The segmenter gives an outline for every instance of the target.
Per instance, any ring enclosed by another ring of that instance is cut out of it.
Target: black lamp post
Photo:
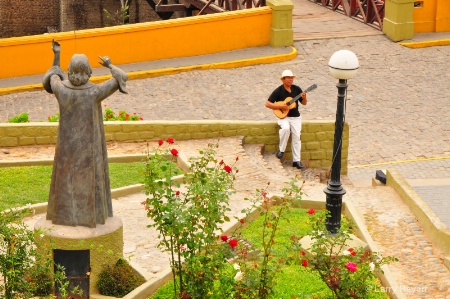
[[[359,64],[357,57],[353,52],[346,50],[341,50],[334,53],[329,60],[329,69],[332,76],[339,80],[337,85],[338,91],[334,141],[332,166],[331,167],[331,176],[327,186],[324,190],[326,197],[326,206],[328,213],[326,221],[326,227],[330,234],[337,234],[341,225],[341,220],[342,198],[346,191],[342,186],[340,179],[341,163],[342,141],[344,122],[344,112],[347,84],[347,79],[351,78],[356,74]]]

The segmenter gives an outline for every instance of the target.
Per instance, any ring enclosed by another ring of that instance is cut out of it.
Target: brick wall
[[[61,2],[61,17],[63,21],[61,25],[60,31],[67,31],[94,28],[99,28],[109,26],[120,25],[121,23],[120,13],[121,9],[121,5],[119,0],[93,0],[89,1],[71,0],[57,0]],[[129,4],[129,24],[161,20],[148,3],[144,0],[131,0]]]
[[[131,0],[130,4],[129,5],[129,11],[130,17],[129,21],[131,24],[136,23],[148,22],[153,21],[160,20],[160,18],[147,2],[146,0]]]
[[[105,122],[105,133],[107,141],[131,142],[164,139],[172,137],[178,140],[200,139],[236,136],[244,136],[246,144],[264,144],[266,152],[276,152],[278,144],[278,132],[279,128],[276,122],[268,121],[152,121],[139,121],[137,122]],[[302,160],[306,162],[311,168],[331,167],[334,139],[334,121],[304,121],[302,125]],[[29,145],[52,144],[56,143],[57,129],[58,123],[32,123],[12,124],[0,123],[0,147],[8,147]],[[342,174],[347,174],[349,137],[349,126],[345,123],[342,146]],[[286,158],[291,159],[290,145],[287,146]]]
[[[0,0],[0,38],[28,35],[42,34],[47,32],[47,27],[59,27],[59,1],[37,0],[24,0],[18,1]]]
[[[24,36],[41,34],[49,32],[56,32],[78,30],[94,28],[99,28],[107,26],[116,25],[113,21],[109,19],[104,11],[105,8],[111,15],[115,15],[120,9],[120,0],[22,0],[18,1],[0,0],[0,38]],[[130,0],[130,23],[139,23],[160,20],[158,16],[153,10],[146,0]]]

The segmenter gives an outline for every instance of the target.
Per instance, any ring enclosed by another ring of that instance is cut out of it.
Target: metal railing
[[[375,28],[382,30],[382,26],[384,15],[385,4],[385,0],[308,0],[321,5],[330,9],[344,14],[350,17],[361,21]]]

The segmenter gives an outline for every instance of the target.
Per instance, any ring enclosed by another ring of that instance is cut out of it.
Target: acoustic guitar
[[[274,109],[273,111],[275,115],[276,116],[281,119],[285,118],[290,110],[295,108],[296,106],[296,101],[301,97],[302,93],[306,93],[313,90],[317,88],[317,84],[313,84],[300,94],[294,98],[288,97],[285,100],[276,102],[277,103],[284,103],[288,106],[289,109],[284,110],[280,109]]]

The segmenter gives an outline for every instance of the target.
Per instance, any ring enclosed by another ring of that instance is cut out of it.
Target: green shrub
[[[60,115],[61,114],[57,113],[54,115],[48,116],[48,122],[59,122],[60,116]]]
[[[23,114],[17,115],[8,120],[8,123],[22,123],[29,122],[29,117],[28,113],[21,113]]]
[[[53,281],[49,273],[39,272],[38,270],[34,270],[34,272],[29,274],[32,276],[28,276],[24,279],[26,279],[29,285],[28,288],[33,290],[33,295],[35,296],[39,296],[44,297],[49,295],[52,294],[53,290]]]
[[[101,295],[120,297],[124,296],[145,282],[145,279],[140,275],[123,259],[119,259],[115,266],[113,267],[108,266],[100,273],[99,278],[97,283],[97,287]]]
[[[135,112],[131,115],[126,112],[127,111],[122,110],[121,109],[117,115],[116,115],[114,111],[110,108],[106,108],[103,116],[103,120],[106,121],[137,121],[142,120],[144,119]]]

